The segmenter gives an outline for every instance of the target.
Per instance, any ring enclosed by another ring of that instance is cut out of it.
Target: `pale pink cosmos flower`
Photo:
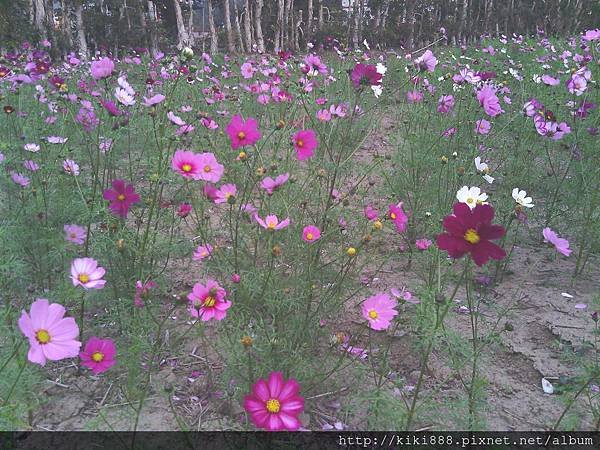
[[[26,169],[34,172],[38,170],[39,170],[39,166],[35,161],[31,160],[26,160],[23,164],[23,165]]]
[[[218,190],[216,194],[216,199],[213,201],[217,204],[225,203],[235,199],[237,193],[237,189],[235,184],[223,184]]]
[[[431,51],[432,50],[426,50],[423,55],[418,58],[414,60],[415,65],[421,70],[430,72],[434,71],[437,64],[437,60]]]
[[[105,78],[110,76],[114,70],[115,66],[114,62],[110,58],[105,57],[98,61],[93,61],[91,64],[91,74],[94,79],[100,79]]]
[[[491,125],[490,122],[484,119],[479,119],[476,121],[475,128],[475,133],[484,135],[488,134],[491,129]]]
[[[290,219],[288,218],[280,222],[276,215],[268,215],[264,220],[255,213],[254,218],[257,223],[264,228],[268,230],[278,230],[282,229],[286,227],[290,224]]]
[[[289,172],[284,174],[279,175],[274,179],[267,177],[262,180],[260,186],[265,189],[268,195],[272,195],[275,190],[287,182],[289,178]]]
[[[30,179],[26,176],[19,173],[13,172],[11,172],[11,177],[13,181],[14,182],[22,187],[25,187],[29,185],[30,181]]]
[[[553,230],[548,227],[543,229],[544,242],[551,243],[555,247],[558,252],[568,257],[572,251],[569,247],[569,241],[564,238],[560,238]]]
[[[55,303],[49,304],[47,299],[38,299],[31,305],[29,314],[23,310],[18,322],[21,332],[29,339],[30,347],[28,354],[28,361],[44,366],[47,360],[55,361],[75,357],[79,354],[81,343],[75,339],[79,336],[79,329],[74,319],[64,317],[66,310],[62,305]]]
[[[428,249],[432,244],[432,241],[428,239],[424,238],[420,238],[422,239],[417,239],[415,243],[416,248],[423,251]]]
[[[207,245],[200,245],[195,251],[193,256],[193,260],[201,260],[209,258],[212,254],[213,248],[210,244],[205,244]]]
[[[79,225],[71,224],[65,224],[63,228],[65,233],[65,239],[69,242],[71,242],[78,245],[82,245],[85,241],[87,232],[85,227]]]
[[[154,106],[160,103],[165,100],[165,96],[161,94],[156,94],[151,97],[148,98],[143,96],[144,100],[143,104],[148,107]]]
[[[24,149],[27,151],[35,153],[40,151],[40,146],[34,143],[29,143],[24,145]]]
[[[369,323],[369,327],[375,330],[384,330],[388,328],[392,320],[399,313],[394,309],[397,305],[397,300],[390,298],[386,293],[379,293],[365,300],[362,305],[362,315]]]
[[[71,265],[71,278],[74,286],[81,286],[85,289],[102,289],[107,281],[102,279],[106,272],[104,268],[98,266],[98,262],[92,258],[86,258],[78,258],[74,259]]]
[[[63,161],[63,169],[67,174],[76,176],[79,175],[80,171],[79,166],[75,161],[68,159],[67,159]]]

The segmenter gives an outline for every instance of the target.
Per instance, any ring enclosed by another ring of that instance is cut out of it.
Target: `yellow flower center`
[[[125,195],[124,194],[120,194],[117,196],[117,200],[122,201],[126,200],[125,199]]]
[[[187,164],[183,164],[182,169],[185,172],[190,172],[192,170],[192,166],[191,165],[186,163]]]
[[[370,310],[368,313],[369,317],[372,319],[376,319],[378,318],[378,314],[377,311],[373,310]]]
[[[313,240],[314,236],[312,233],[307,233],[306,237],[308,241],[309,240]]]
[[[209,165],[206,165],[204,168],[204,172],[208,173],[211,172],[212,169],[211,168]]]
[[[104,357],[104,354],[98,351],[96,352],[94,352],[91,357],[93,361],[98,362],[99,362],[103,361]]]
[[[299,139],[296,141],[296,145],[299,147],[303,147],[304,145],[304,144],[303,140]]]
[[[477,230],[472,229],[468,229],[465,234],[464,237],[465,240],[472,244],[476,244],[480,242],[480,237],[476,231]]]
[[[240,140],[241,140],[245,139],[246,135],[243,131],[240,131],[237,136]]]
[[[81,274],[78,276],[78,280],[82,283],[86,283],[89,282],[90,278],[89,275],[85,274]]]
[[[211,308],[209,307],[214,307],[216,300],[214,297],[210,296],[209,296],[204,299],[203,306],[206,307]]]
[[[396,214],[392,212],[391,214],[390,212],[390,217],[393,221],[394,220],[397,218]]]
[[[273,221],[271,221],[267,223],[267,227],[270,229],[274,229],[276,225],[277,224]]]
[[[73,232],[71,234],[70,232],[70,237],[73,239],[77,238],[77,234]]]
[[[269,413],[278,413],[280,410],[280,406],[281,408],[280,402],[276,399],[269,399],[266,404],[266,408]]]
[[[41,329],[37,331],[35,336],[39,344],[47,344],[50,340],[50,336],[48,332],[48,331]]]
[[[467,198],[466,203],[468,204],[472,204],[476,201],[472,198]]]

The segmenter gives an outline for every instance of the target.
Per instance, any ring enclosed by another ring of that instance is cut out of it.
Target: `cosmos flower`
[[[79,334],[79,329],[74,319],[64,317],[66,310],[62,305],[55,303],[49,304],[47,299],[38,299],[31,305],[29,314],[23,310],[18,322],[21,332],[29,339],[30,347],[28,354],[28,361],[44,366],[47,360],[55,361],[77,356],[82,343],[76,340]]]
[[[79,165],[74,161],[69,159],[65,159],[63,162],[63,169],[67,174],[75,176],[78,176],[80,172]]]
[[[289,178],[289,173],[286,173],[279,175],[274,179],[270,177],[266,177],[261,181],[260,186],[266,191],[268,195],[273,195],[274,191],[287,182]]]
[[[479,119],[476,121],[475,130],[476,134],[480,134],[484,135],[488,134],[491,129],[491,125],[490,122],[484,119]]]
[[[472,210],[478,204],[484,204],[488,197],[486,193],[481,192],[480,187],[472,187],[464,186],[457,191],[456,197],[459,202],[467,204]]]
[[[381,83],[383,75],[377,71],[377,67],[374,65],[366,65],[361,63],[357,63],[351,72],[350,77],[353,84],[356,89],[360,88],[361,85],[374,86],[379,86]]]
[[[286,227],[290,224],[290,219],[288,218],[280,222],[276,215],[269,215],[263,220],[255,213],[253,217],[257,223],[265,229],[270,230],[278,230],[282,229]]]
[[[296,431],[302,426],[298,418],[304,408],[304,399],[298,395],[300,387],[297,381],[291,378],[285,381],[281,372],[270,372],[268,380],[260,379],[253,385],[252,392],[244,397],[244,408],[249,415],[256,427],[270,431]]]
[[[314,242],[319,239],[321,235],[321,231],[316,226],[312,225],[308,225],[303,229],[302,238],[305,242],[311,243]]]
[[[102,279],[106,272],[104,268],[98,266],[98,263],[94,258],[85,258],[77,258],[72,261],[71,268],[71,279],[74,286],[81,286],[85,289],[102,289],[107,281]]]
[[[30,179],[26,176],[16,172],[11,172],[11,177],[14,183],[22,187],[25,187],[29,185],[30,181]]]
[[[558,252],[568,257],[572,251],[569,247],[569,241],[564,238],[560,238],[553,230],[546,226],[543,231],[544,242],[550,243],[555,247]]]
[[[207,321],[213,319],[219,321],[225,318],[228,310],[231,306],[231,301],[226,300],[227,293],[215,280],[208,279],[205,285],[198,283],[194,285],[191,293],[187,297],[190,303],[188,309],[190,313],[193,317],[199,318],[203,321]]]
[[[423,55],[414,60],[414,64],[421,70],[424,71],[433,72],[437,64],[437,60],[431,51],[432,50],[426,50]]]
[[[151,280],[149,280],[144,283],[140,280],[136,281],[135,289],[134,304],[137,307],[144,307],[144,301],[149,295],[149,291],[157,287],[157,283]]]
[[[207,245],[200,245],[195,251],[193,256],[193,260],[202,260],[210,257],[212,253],[213,249],[213,247],[209,244],[205,244]]]
[[[114,214],[123,218],[126,218],[129,210],[133,204],[141,202],[140,196],[136,193],[133,184],[126,184],[125,180],[117,179],[112,182],[113,189],[107,189],[103,191],[103,198],[109,202],[109,208],[112,212]]]
[[[218,189],[214,203],[219,204],[234,201],[237,191],[236,184],[224,184]]]
[[[512,191],[512,196],[516,203],[520,205],[529,208],[531,208],[535,205],[532,203],[532,199],[531,197],[527,197],[527,193],[523,190],[519,190],[519,188],[514,188]]]
[[[399,313],[394,309],[397,305],[397,301],[391,298],[385,293],[379,293],[366,299],[362,304],[362,315],[369,323],[369,327],[375,330],[384,330],[388,328],[394,317]]]
[[[301,130],[295,133],[292,138],[293,144],[297,155],[297,159],[301,161],[311,158],[314,154],[314,150],[317,148],[318,144],[316,133],[311,129],[306,130]]]
[[[231,141],[231,146],[234,150],[240,147],[254,145],[261,138],[261,134],[258,128],[258,124],[254,118],[249,118],[244,121],[240,115],[234,115],[226,128],[226,131]]]
[[[457,259],[469,253],[476,265],[482,266],[490,259],[501,260],[506,257],[506,252],[499,246],[490,241],[504,237],[505,231],[502,226],[490,224],[494,216],[494,209],[489,205],[477,205],[472,209],[465,203],[455,203],[453,207],[453,214],[444,217],[443,226],[446,232],[438,235],[436,240],[439,250],[446,250],[451,258]]]
[[[496,91],[492,86],[486,85],[477,92],[477,99],[487,115],[495,117],[503,112],[498,98],[496,95]]]
[[[105,78],[110,76],[114,70],[115,66],[114,62],[110,58],[105,57],[98,61],[93,61],[90,68],[92,77],[95,79],[100,79]]]
[[[454,107],[455,103],[454,97],[451,95],[444,95],[439,98],[438,104],[437,111],[443,114],[447,114],[447,113],[451,112]]]
[[[91,369],[95,376],[106,371],[110,368],[115,365],[116,349],[114,343],[111,339],[102,339],[92,336],[87,342],[83,351],[79,353],[82,365]]]
[[[406,229],[408,222],[408,218],[403,209],[403,202],[400,202],[396,205],[390,203],[388,211],[388,216],[393,222],[395,226],[398,233],[403,233]]]
[[[85,242],[87,231],[85,227],[73,224],[69,225],[70,224],[65,224],[63,228],[65,233],[65,239],[69,242],[79,245],[81,245]]]

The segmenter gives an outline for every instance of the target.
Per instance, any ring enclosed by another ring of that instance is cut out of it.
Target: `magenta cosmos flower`
[[[251,394],[244,396],[244,408],[255,426],[270,431],[296,431],[302,426],[298,418],[304,408],[304,399],[298,395],[300,388],[299,383],[294,379],[284,380],[282,372],[271,372],[267,381],[260,379],[254,384]]]
[[[194,285],[192,291],[187,297],[190,302],[189,308],[190,314],[194,317],[201,318],[202,322],[212,319],[219,321],[225,318],[226,314],[232,303],[226,299],[227,292],[214,280],[208,279],[205,285],[198,283]]]
[[[297,154],[297,159],[302,161],[312,157],[314,155],[314,151],[317,147],[318,143],[315,131],[311,129],[306,130],[301,130],[295,133],[293,137],[293,144]]]
[[[437,236],[437,245],[442,250],[446,250],[451,258],[460,258],[469,252],[475,264],[482,267],[490,258],[501,261],[507,255],[503,249],[490,241],[503,237],[506,231],[502,226],[490,224],[494,217],[494,209],[489,205],[478,204],[472,211],[466,203],[455,203],[453,207],[453,214],[445,217],[443,223],[446,232]]]
[[[94,79],[100,79],[105,78],[110,76],[114,70],[115,66],[114,62],[110,58],[105,57],[100,60],[91,62],[91,74]]]
[[[65,224],[64,227],[65,235],[65,239],[70,242],[74,243],[78,245],[82,245],[85,241],[86,237],[86,228],[78,225],[72,224]]]
[[[86,344],[84,350],[79,353],[82,365],[91,369],[94,375],[104,372],[116,364],[115,360],[116,350],[114,343],[111,339],[102,339],[95,337],[91,337]]]
[[[560,238],[551,228],[545,227],[543,231],[544,242],[552,244],[556,249],[560,253],[568,257],[572,251],[569,247],[569,241],[564,238]]]
[[[132,205],[140,202],[140,196],[136,193],[132,184],[126,184],[125,180],[117,179],[112,182],[113,189],[106,189],[103,193],[103,198],[110,202],[109,208],[114,214],[126,219],[129,210]]]
[[[71,265],[71,278],[74,286],[81,286],[85,289],[102,289],[107,281],[102,279],[105,274],[105,268],[99,267],[97,261],[92,258],[75,258]]]
[[[372,86],[377,86],[381,84],[382,74],[378,73],[375,65],[366,65],[361,63],[357,63],[353,69],[350,75],[351,80],[353,84],[356,89],[360,88],[361,85]]]
[[[311,243],[319,239],[321,235],[320,229],[313,225],[308,225],[310,226],[307,226],[303,229],[302,238],[305,242]]]
[[[261,137],[256,120],[252,118],[248,118],[245,122],[240,115],[234,115],[226,128],[226,131],[231,141],[231,146],[233,150],[243,146],[254,145]]]
[[[362,305],[362,315],[369,323],[369,327],[375,330],[384,330],[388,328],[393,318],[399,313],[394,309],[397,305],[397,300],[390,298],[386,293],[379,293],[366,299]]]
[[[388,216],[393,222],[396,228],[399,233],[403,233],[406,229],[408,221],[408,217],[403,210],[403,202],[400,202],[396,205],[393,204],[389,205]]]
[[[49,304],[47,299],[38,299],[30,306],[30,314],[23,310],[18,325],[23,334],[29,339],[30,347],[28,354],[28,361],[44,366],[47,360],[55,361],[67,358],[76,357],[82,344],[76,340],[79,334],[79,329],[74,319],[64,317],[66,311],[62,305],[55,303]]]
[[[255,213],[254,218],[259,225],[268,230],[279,230],[284,228],[288,226],[290,223],[289,217],[280,222],[276,215],[268,215],[264,220]]]

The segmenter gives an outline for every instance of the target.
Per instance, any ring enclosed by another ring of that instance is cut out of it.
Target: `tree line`
[[[597,27],[600,14],[600,1],[596,0],[261,0],[0,0],[0,47],[18,46],[24,40],[52,42],[51,52],[58,57],[74,50],[86,57],[97,51],[109,51],[116,55],[124,49],[148,50],[152,52],[174,48],[192,47],[213,53],[219,51],[234,52],[299,51],[311,46],[326,47],[358,47],[366,40],[372,48],[403,48],[409,51],[444,35],[449,44],[470,44],[485,34],[496,36],[526,35],[542,31],[549,35],[559,35]]]

